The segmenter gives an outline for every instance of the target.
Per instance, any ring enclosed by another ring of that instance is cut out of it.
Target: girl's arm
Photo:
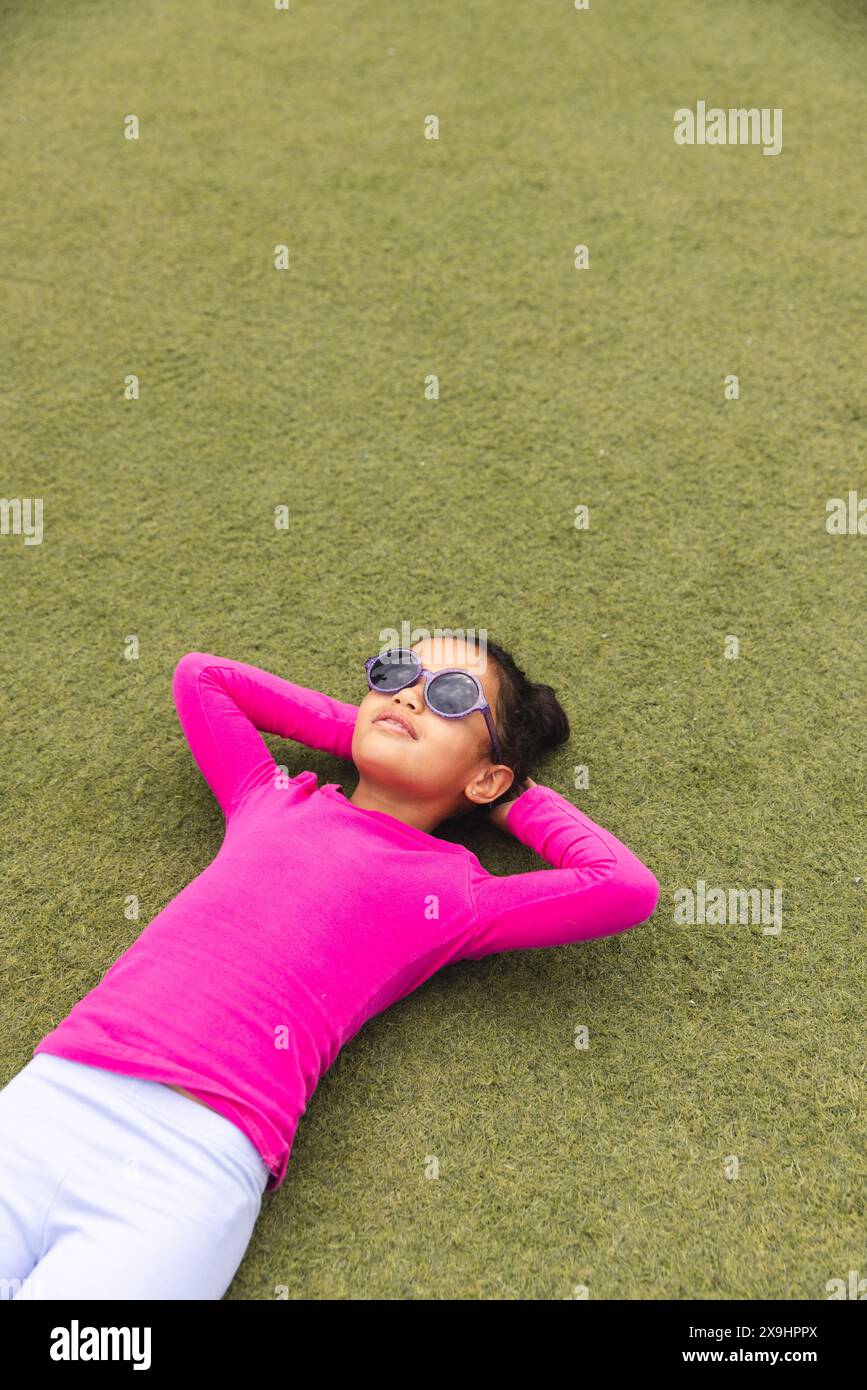
[[[507,876],[493,876],[483,871],[474,873],[473,888],[477,911],[477,930],[463,958],[474,959],[499,951],[564,945],[623,931],[647,920],[656,909],[660,886],[651,871],[621,842],[551,788],[534,784],[508,806],[506,829],[548,861],[552,868]]]
[[[189,652],[178,661],[173,678],[173,695],[180,723],[196,763],[214,793],[226,817],[244,793],[273,776],[277,765],[258,730],[296,740],[310,746],[348,759],[358,708],[316,691],[297,685],[252,665],[200,652]]]

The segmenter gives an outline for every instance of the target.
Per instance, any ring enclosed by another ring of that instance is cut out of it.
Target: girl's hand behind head
[[[531,778],[527,777],[517,793],[509,797],[509,799],[491,808],[488,812],[488,820],[504,833],[509,833],[506,818],[513,804],[523,792],[537,785]]]

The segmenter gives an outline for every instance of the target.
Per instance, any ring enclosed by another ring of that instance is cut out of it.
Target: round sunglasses
[[[484,715],[495,756],[498,762],[504,761],[494,725],[490,707],[478,679],[471,673],[460,668],[445,668],[434,672],[424,668],[419,656],[411,650],[397,648],[368,658],[364,664],[368,686],[371,690],[381,693],[392,693],[409,687],[424,677],[423,695],[426,703],[433,712],[445,718],[462,718],[478,710]]]

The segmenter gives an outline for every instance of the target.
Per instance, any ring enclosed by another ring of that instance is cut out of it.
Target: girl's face
[[[486,723],[481,710],[459,719],[447,719],[429,710],[423,695],[423,680],[395,693],[369,691],[360,704],[350,753],[363,783],[400,799],[433,802],[446,808],[444,814],[497,798],[513,781],[512,770],[496,763]],[[432,671],[458,666],[476,676],[489,703],[495,726],[499,729],[499,681],[496,663],[473,645],[455,637],[445,644],[428,638],[413,645],[425,668]],[[399,716],[411,733],[387,721]],[[471,788],[480,794],[468,795]]]

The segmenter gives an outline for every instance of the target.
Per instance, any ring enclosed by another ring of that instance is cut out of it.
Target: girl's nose
[[[423,707],[423,699],[420,684],[410,687],[406,687],[402,690],[394,693],[393,699],[399,703],[407,703],[415,712],[420,713]]]

